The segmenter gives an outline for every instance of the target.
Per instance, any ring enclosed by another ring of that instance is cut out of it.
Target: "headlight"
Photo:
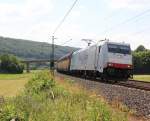
[[[112,67],[114,65],[111,63],[107,63],[109,64],[107,65]]]
[[[132,65],[128,65],[128,68],[132,68]]]

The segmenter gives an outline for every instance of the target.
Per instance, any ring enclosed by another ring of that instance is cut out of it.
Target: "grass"
[[[126,121],[128,120],[128,116],[132,114],[131,110],[125,106],[121,104],[122,103],[116,101],[110,106],[107,102],[102,96],[98,95],[97,96],[96,90],[90,91],[89,91],[85,89],[73,80],[62,78],[57,78],[57,84],[60,85],[70,93],[73,95],[78,94],[76,95],[80,94],[81,101],[83,94],[86,97],[83,102],[85,103],[89,101],[89,104],[92,102],[93,104],[92,106],[90,104],[89,107],[87,103],[87,107],[90,108],[92,109],[91,111],[92,113],[90,121]],[[83,108],[82,106],[81,107],[80,105],[81,109],[80,108],[76,106],[77,110],[82,110]],[[75,102],[74,102],[75,104],[77,103]],[[94,108],[95,108],[97,109],[95,110]],[[85,104],[81,104],[83,105]],[[93,106],[95,107],[91,107]],[[99,115],[96,115],[97,114]],[[103,117],[100,117],[101,116]]]
[[[22,74],[0,74],[0,96],[8,97],[17,95],[24,87],[24,85],[28,82],[29,78],[30,78],[36,73],[40,71],[31,71],[31,73],[25,73],[25,72]],[[150,75],[134,75],[134,79],[137,80],[150,82]]]
[[[136,80],[143,81],[150,82],[150,75],[134,75],[134,78],[132,78]]]
[[[53,80],[50,75],[49,72],[41,72],[28,81],[23,92],[19,95],[9,100],[2,105],[0,105],[0,119],[1,121],[5,121],[13,119],[17,119],[20,121],[127,121],[128,113],[129,112],[118,111],[112,108],[102,99],[97,97],[97,95],[93,92],[92,94],[88,92],[72,81],[69,80],[56,78],[56,81]]]
[[[24,87],[24,85],[28,82],[29,78],[31,78],[34,74],[35,73],[37,72],[35,71],[30,72],[32,73],[15,74],[0,74],[0,96],[8,97],[17,95]]]

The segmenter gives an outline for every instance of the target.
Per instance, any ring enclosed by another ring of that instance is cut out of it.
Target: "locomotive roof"
[[[123,45],[130,46],[130,44],[129,43],[119,42],[111,42],[107,41],[109,42],[105,42],[109,44],[110,42],[110,44]]]
[[[103,42],[98,42],[97,45],[110,44],[123,45],[130,46],[130,44],[128,43],[123,42],[119,42],[107,41],[101,41]]]
[[[102,41],[104,42],[99,42],[93,45],[89,46],[85,48],[80,49],[74,52],[73,54],[76,54],[81,52],[87,49],[92,47],[93,46],[99,45],[98,46],[105,44],[112,44],[121,45],[130,46],[130,44],[122,42],[116,42],[106,41]]]

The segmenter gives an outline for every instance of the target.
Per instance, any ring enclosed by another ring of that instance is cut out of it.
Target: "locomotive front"
[[[112,43],[108,42],[107,45],[106,44],[108,54],[107,55],[107,65],[105,70],[104,70],[106,74],[107,72],[108,77],[127,78],[131,78],[133,75],[132,71],[133,69],[132,58],[131,49],[129,44],[122,43],[118,44],[120,43]]]

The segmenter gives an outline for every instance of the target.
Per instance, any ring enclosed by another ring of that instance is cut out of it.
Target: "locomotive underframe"
[[[109,67],[103,70],[105,71],[102,73],[106,74],[107,77],[114,78],[121,78],[125,79],[132,78],[133,77],[133,73],[132,69],[127,69],[113,68]]]
[[[103,73],[97,72],[99,71],[91,70],[75,70],[69,71],[70,73],[71,74],[84,77],[96,78],[99,77],[103,79],[108,79],[106,80],[111,79],[124,79],[122,80],[126,79],[125,80],[129,78],[132,78],[133,76],[133,70],[131,69],[126,69],[112,68],[108,67],[104,69]]]

